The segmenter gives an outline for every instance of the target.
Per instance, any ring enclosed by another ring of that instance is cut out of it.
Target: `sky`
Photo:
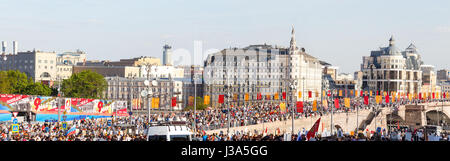
[[[370,55],[370,51],[386,46],[392,34],[395,38],[398,49],[406,49],[410,43],[414,43],[418,49],[425,64],[435,65],[436,69],[450,69],[450,1],[446,0],[425,1],[421,0],[310,0],[213,0],[129,0],[125,1],[113,0],[0,0],[0,41],[8,41],[8,50],[12,49],[12,41],[19,41],[19,51],[36,50],[60,52],[82,50],[86,52],[89,60],[116,60],[142,56],[162,57],[163,44],[168,44],[173,47],[174,55],[178,57],[193,54],[205,56],[210,52],[232,47],[243,47],[253,44],[267,44],[283,46],[289,46],[291,27],[295,26],[297,46],[304,47],[309,54],[338,67],[340,73],[352,73],[360,69],[362,57]],[[184,57],[187,61],[194,59],[194,64],[201,64],[203,58]],[[200,50],[194,51],[195,42],[201,42]]]

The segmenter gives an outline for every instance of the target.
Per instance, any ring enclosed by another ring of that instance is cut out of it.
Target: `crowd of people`
[[[228,120],[230,116],[231,127],[243,126],[280,121],[290,120],[292,116],[291,112],[291,108],[286,108],[286,111],[282,111],[278,104],[270,103],[260,103],[258,104],[234,107],[228,111],[228,108],[221,108],[197,111],[194,115],[194,111],[170,112],[165,112],[153,113],[150,118],[150,122],[179,121],[185,121],[187,126],[191,129],[195,126],[197,133],[193,137],[193,141],[265,141],[288,141],[321,141],[325,140],[342,141],[386,141],[401,140],[405,141],[444,140],[449,141],[449,135],[445,133],[429,132],[425,134],[420,130],[402,130],[387,132],[385,130],[378,132],[351,134],[338,131],[333,134],[322,133],[318,133],[313,137],[307,139],[305,130],[293,135],[287,136],[287,134],[278,133],[270,134],[254,131],[253,133],[245,132],[235,132],[225,135],[224,133],[207,135],[205,131],[210,130],[227,128]],[[116,117],[112,123],[106,119],[81,119],[67,122],[67,128],[63,129],[61,123],[53,122],[38,122],[30,123],[26,122],[20,123],[19,133],[12,133],[10,123],[0,123],[1,141],[142,141],[146,140],[146,134],[150,124],[146,114],[142,114],[129,117]],[[373,104],[365,105],[360,100],[351,102],[351,108],[328,108],[320,105],[313,110],[311,103],[305,103],[304,108],[302,113],[295,111],[293,116],[297,119],[306,118],[317,115],[323,116],[330,115],[332,109],[334,113],[351,112],[358,110],[373,110],[375,106],[379,108],[392,107],[395,109],[400,105],[411,103],[407,100],[404,100],[388,104],[384,103],[380,105]]]

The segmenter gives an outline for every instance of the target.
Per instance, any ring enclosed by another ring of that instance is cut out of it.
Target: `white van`
[[[150,126],[147,132],[147,141],[192,141],[192,134],[193,134],[190,130],[185,124],[186,123],[167,122],[169,123],[158,123],[154,126]]]

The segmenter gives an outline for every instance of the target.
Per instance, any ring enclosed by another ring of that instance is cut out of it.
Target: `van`
[[[193,134],[190,130],[185,124],[185,123],[168,122],[166,123],[161,123],[153,124],[155,125],[149,127],[147,133],[147,141],[192,141],[192,134]]]

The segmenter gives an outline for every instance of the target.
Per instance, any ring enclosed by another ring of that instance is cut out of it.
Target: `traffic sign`
[[[18,119],[16,118],[13,119],[13,124],[18,124]]]
[[[62,127],[64,130],[67,129],[67,124],[68,123],[64,122],[62,123]]]
[[[107,125],[110,126],[111,126],[111,122],[113,121],[109,120],[108,119]]]
[[[130,110],[129,115],[132,115],[132,112]]]
[[[18,134],[19,130],[19,125],[17,124],[13,124],[12,127],[12,132],[15,133],[17,132]]]
[[[16,118],[18,114],[18,112],[14,112],[12,113],[14,118]]]

